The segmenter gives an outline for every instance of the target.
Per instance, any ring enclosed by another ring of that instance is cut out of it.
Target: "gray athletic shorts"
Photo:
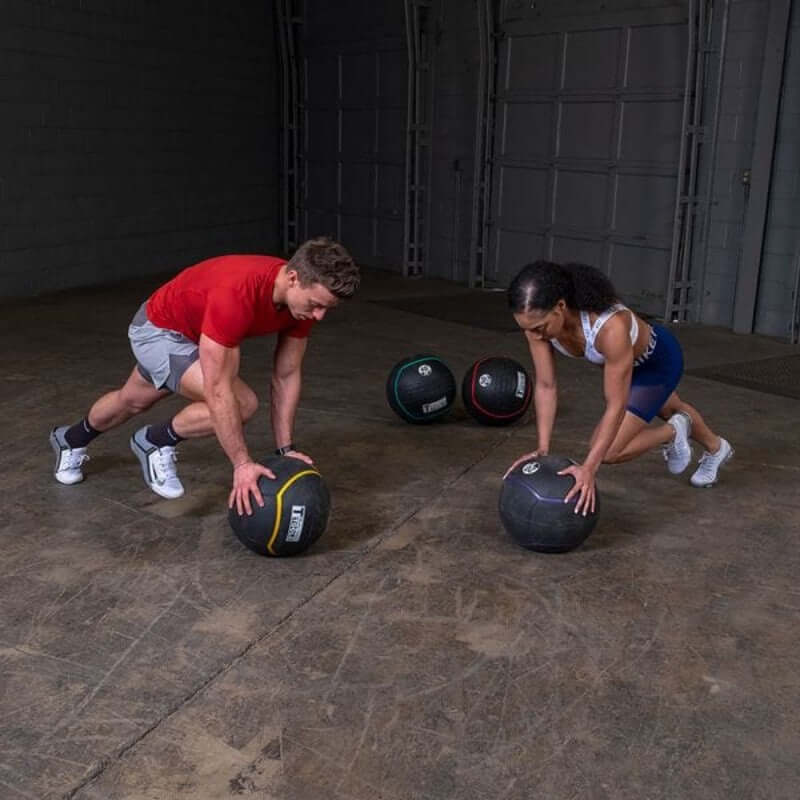
[[[177,393],[183,373],[199,358],[198,345],[177,331],[157,327],[148,320],[146,312],[146,303],[143,303],[132,320],[128,330],[128,334],[139,372],[158,389],[165,388]]]

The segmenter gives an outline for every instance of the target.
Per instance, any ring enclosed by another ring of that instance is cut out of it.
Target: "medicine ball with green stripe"
[[[456,394],[456,383],[453,373],[441,359],[432,355],[415,355],[403,359],[395,365],[388,377],[386,387],[387,400],[392,409],[404,420],[410,423],[421,424],[430,422],[443,416],[453,404]]]
[[[252,515],[239,515],[235,507],[229,510],[229,524],[241,542],[258,554],[272,556],[287,556],[299,554],[312,545],[323,533],[327,524],[330,506],[330,495],[320,473],[306,462],[286,456],[271,456],[261,462],[275,474],[275,480],[262,476],[258,483],[265,505],[260,508],[251,495]]]

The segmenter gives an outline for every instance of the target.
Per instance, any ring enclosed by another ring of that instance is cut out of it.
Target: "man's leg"
[[[81,466],[88,458],[86,451],[88,444],[98,435],[119,425],[150,407],[161,398],[169,394],[168,390],[158,390],[142,376],[135,366],[126,382],[121,388],[105,394],[94,403],[86,417],[74,425],[57,427],[51,432],[50,441],[56,455],[55,476],[58,481],[65,484],[74,484],[84,479]]]
[[[169,377],[169,385],[174,386],[182,396],[194,401],[168,420],[137,430],[131,438],[130,447],[141,463],[145,483],[161,497],[172,499],[182,496],[184,492],[183,486],[178,478],[175,463],[177,459],[175,447],[184,439],[208,436],[214,433],[210,412],[204,400],[204,388],[202,370],[199,360],[194,360],[181,374],[171,373]],[[258,402],[256,395],[238,376],[234,382],[234,391],[238,401],[243,423],[256,413]]]
[[[198,360],[182,376],[179,390],[181,395],[195,401],[184,408],[172,419],[173,429],[183,438],[194,438],[212,435],[214,430],[209,409],[205,401],[205,393],[202,369]],[[239,405],[242,422],[245,423],[254,416],[258,408],[258,399],[254,391],[240,378],[236,377],[233,384],[233,390]]]
[[[169,389],[157,389],[147,380],[143,377],[138,367],[134,367],[126,383],[119,389],[108,393],[97,400],[90,410],[87,418],[91,426],[102,433],[121,424],[136,415],[148,409],[159,400],[170,394]]]

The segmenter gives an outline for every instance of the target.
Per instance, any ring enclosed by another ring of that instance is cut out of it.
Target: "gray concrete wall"
[[[111,282],[133,275],[180,268],[199,259],[224,252],[269,250],[278,246],[278,70],[271,3],[260,0],[201,3],[179,0],[165,4],[124,0],[51,0],[46,3],[3,0],[0,29],[0,296],[24,295],[68,287]]]
[[[219,252],[278,250],[278,75],[272,3],[250,0],[202,5],[181,0],[166,5],[110,0],[52,0],[47,4],[4,0],[0,33],[0,296],[24,295],[61,288],[115,281],[129,276],[174,269]],[[437,21],[433,118],[429,276],[466,281],[469,265],[478,65],[476,3],[437,0],[432,10]],[[704,323],[730,326],[748,195],[741,176],[751,167],[768,5],[767,0],[732,0],[701,319]],[[784,337],[789,329],[796,254],[800,240],[800,6],[796,2],[790,31],[756,319],[757,332]],[[708,148],[702,154],[701,194],[707,189]],[[702,248],[696,249],[694,270],[701,269]],[[403,36],[401,15],[392,22]],[[706,90],[711,101],[713,70]]]

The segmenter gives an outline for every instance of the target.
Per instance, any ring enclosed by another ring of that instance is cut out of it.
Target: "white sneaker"
[[[63,437],[69,426],[54,427],[50,434],[49,441],[56,455],[54,474],[57,481],[66,485],[70,485],[80,482],[84,479],[81,467],[84,462],[89,460],[86,447],[72,449]]]
[[[168,499],[174,499],[180,497],[184,494],[184,488],[177,476],[176,467],[177,456],[175,447],[171,446],[156,447],[145,437],[149,426],[145,426],[134,433],[130,440],[130,448],[140,461],[145,482],[156,494]]]
[[[663,453],[669,472],[673,474],[680,474],[688,467],[692,457],[692,450],[689,440],[691,429],[691,418],[683,412],[678,412],[670,417],[667,422],[675,431],[673,441],[663,447]]]
[[[717,482],[719,469],[733,457],[735,451],[727,440],[720,436],[720,446],[716,453],[704,452],[699,461],[698,467],[690,479],[690,483],[694,486],[700,488],[710,488]]]

